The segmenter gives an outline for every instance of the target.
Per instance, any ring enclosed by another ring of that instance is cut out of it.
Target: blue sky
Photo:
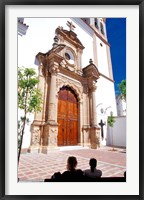
[[[118,93],[118,86],[117,86],[122,80],[126,79],[126,18],[108,18],[106,19],[107,31],[107,35],[109,43],[110,43],[111,55],[113,69],[113,73],[115,84],[115,90],[117,95]]]

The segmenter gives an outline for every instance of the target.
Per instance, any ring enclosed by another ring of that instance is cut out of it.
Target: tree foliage
[[[122,100],[126,101],[126,80],[122,80],[120,84],[118,84],[118,88],[119,88],[120,95],[119,95]]]
[[[26,113],[31,112],[29,113],[40,111],[41,109],[41,95],[40,90],[37,89],[36,86],[38,83],[39,82],[36,76],[36,72],[31,68],[18,68],[18,107],[26,112]]]
[[[115,122],[115,119],[112,113],[110,114],[112,115],[108,116],[107,122],[110,127],[111,127],[112,141],[112,147],[113,145],[113,135],[112,128]],[[114,149],[115,151],[114,146],[112,150],[114,151]]]
[[[108,116],[107,122],[110,127],[114,127],[113,126],[115,122],[115,119],[112,113],[110,116]]]
[[[37,77],[36,74],[35,70],[31,68],[27,68],[21,67],[22,68],[18,68],[18,108],[22,110],[23,110],[23,115],[18,123],[18,162],[19,160],[20,154],[22,145],[23,137],[24,132],[26,123],[28,122],[27,115],[29,113],[31,113],[41,111],[42,96],[40,90],[38,90],[36,86],[37,86],[38,82],[39,82]]]

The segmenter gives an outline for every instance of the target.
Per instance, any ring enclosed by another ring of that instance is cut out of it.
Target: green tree
[[[37,86],[38,82],[39,82],[34,69],[30,68],[25,68],[23,67],[19,68],[18,66],[18,108],[22,110],[23,111],[23,115],[19,121],[18,122],[18,163],[19,161],[20,155],[23,139],[24,132],[26,123],[28,122],[27,114],[41,111],[42,95],[40,91],[41,90],[38,90],[36,86]]]
[[[120,84],[118,84],[118,88],[119,88],[120,95],[119,95],[122,100],[126,101],[126,80],[122,80]]]
[[[115,121],[115,119],[112,113],[110,114],[112,115],[108,116],[107,122],[111,129],[112,137],[112,147],[113,145],[113,129],[112,129],[114,125]],[[116,150],[114,148],[114,146],[112,150]]]

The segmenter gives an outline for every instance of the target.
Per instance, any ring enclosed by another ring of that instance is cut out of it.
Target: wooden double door
[[[58,146],[77,145],[78,141],[78,101],[76,96],[74,92],[71,88],[67,87],[62,87],[59,92],[58,97],[58,125],[59,123],[58,132]]]

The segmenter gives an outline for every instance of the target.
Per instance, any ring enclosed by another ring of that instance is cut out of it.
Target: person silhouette
[[[76,169],[77,165],[77,161],[76,157],[72,156],[70,156],[69,158],[68,156],[67,163],[67,171],[63,172],[62,175],[62,179],[65,180],[70,180],[68,181],[76,180],[74,181],[79,180],[83,178],[83,171],[80,169]]]
[[[126,170],[124,173],[124,177],[126,178]]]
[[[100,178],[102,175],[102,171],[98,169],[96,169],[97,165],[97,160],[95,158],[91,158],[89,162],[90,168],[91,169],[88,169],[84,170],[84,174],[86,177],[93,178]]]

